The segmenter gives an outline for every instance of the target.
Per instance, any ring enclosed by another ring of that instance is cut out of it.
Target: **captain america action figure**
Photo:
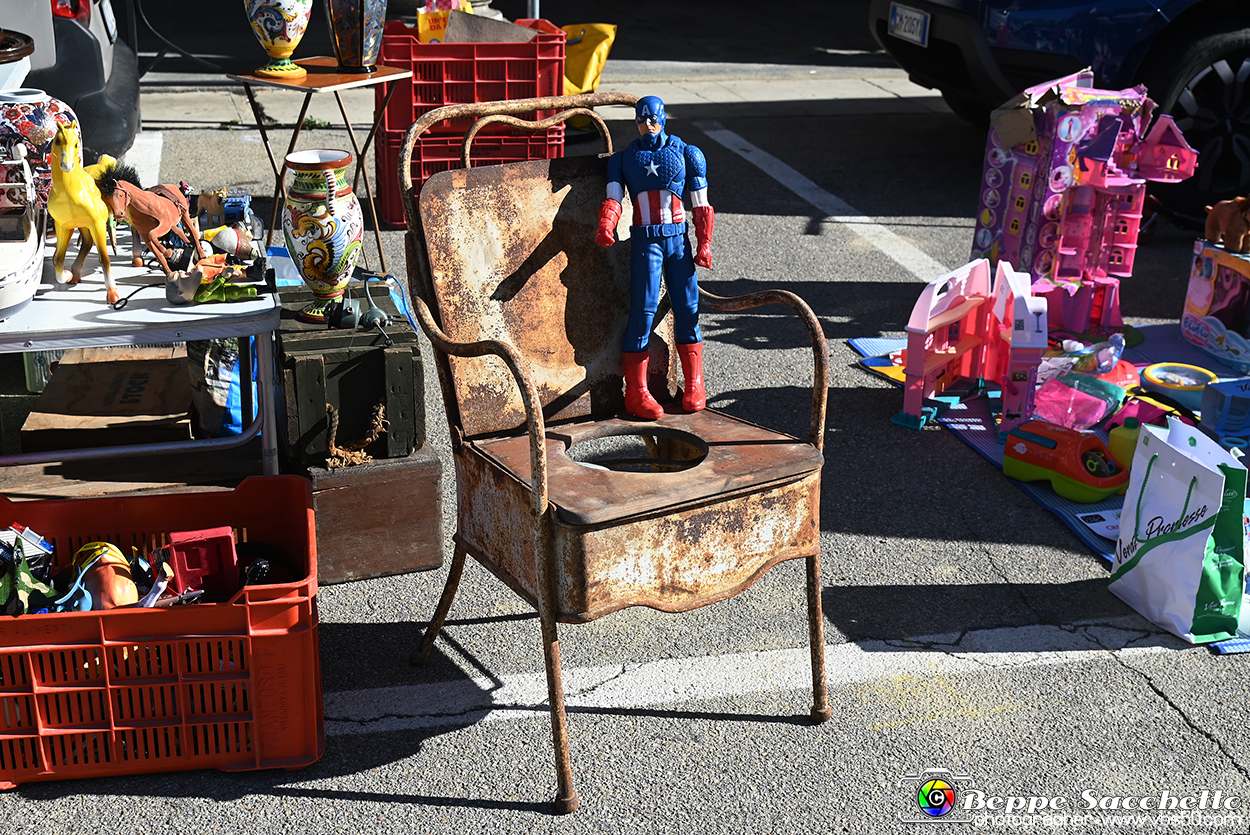
[[[631,291],[629,319],[622,345],[626,409],[632,416],[656,420],[665,413],[647,389],[648,343],[659,300],[661,277],[666,282],[674,314],[674,332],[684,376],[682,407],[690,413],[705,408],[706,398],[702,377],[702,338],[698,322],[698,289],[695,265],[710,269],[714,211],[707,201],[706,159],[700,149],[665,132],[666,117],[663,100],[647,95],[636,102],[636,122],[640,137],[608,160],[607,197],[600,206],[595,242],[609,248],[615,241],[614,231],[622,215],[622,198],[627,188],[634,206],[631,228]],[[688,238],[683,195],[688,195],[698,248],[692,253]]]

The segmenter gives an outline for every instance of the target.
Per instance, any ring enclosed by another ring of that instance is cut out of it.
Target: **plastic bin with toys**
[[[107,543],[125,555],[147,555],[155,566],[168,561],[166,594],[157,588],[144,605],[0,616],[0,789],[35,781],[213,768],[228,771],[305,767],[325,752],[318,640],[316,544],[310,484],[298,476],[251,477],[230,491],[16,502],[0,495],[0,528],[34,531],[51,550],[50,574],[74,573],[70,563],[88,543]]]

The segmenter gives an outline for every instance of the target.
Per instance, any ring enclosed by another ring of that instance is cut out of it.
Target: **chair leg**
[[[813,704],[811,715],[814,721],[821,723],[829,720],[832,714],[828,699],[821,592],[821,578],[820,555],[818,553],[806,559],[807,577],[806,585],[809,623],[809,647],[812,665],[813,687]]]
[[[557,795],[554,802],[556,814],[570,814],[578,809],[579,798],[573,783],[571,768],[568,733],[557,626],[554,615],[547,611],[539,610],[545,656],[552,734],[557,776]]]
[[[418,646],[410,655],[410,663],[415,666],[424,665],[447,616],[459,584],[466,559],[466,552],[460,545],[456,545],[445,586],[434,614]]]

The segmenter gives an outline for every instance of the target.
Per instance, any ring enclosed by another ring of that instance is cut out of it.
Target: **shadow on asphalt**
[[[1075,624],[1114,620],[1132,614],[1132,610],[1108,591],[1105,577],[1062,583],[982,583],[828,586],[821,591],[825,617],[850,642],[870,640],[909,641],[921,636],[954,635],[985,629],[1005,643],[978,642],[974,648],[959,651],[992,652],[1021,652],[1021,634],[1008,632],[992,633],[1006,627],[1049,625],[1072,630]],[[1158,632],[1146,629],[1143,621],[1143,634]]]

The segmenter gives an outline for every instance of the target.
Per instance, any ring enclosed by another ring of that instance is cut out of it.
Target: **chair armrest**
[[[518,386],[523,401],[530,444],[532,483],[535,516],[541,518],[548,506],[548,483],[545,447],[545,427],[538,394],[531,375],[513,346],[499,340],[485,340],[474,342],[456,342],[441,330],[424,300],[419,297],[410,297],[419,324],[435,349],[451,356],[464,357],[497,356],[506,364]]]
[[[712,294],[700,287],[700,300],[713,310],[732,312],[769,304],[782,304],[788,306],[799,316],[807,330],[812,344],[814,368],[814,379],[809,442],[818,449],[823,450],[829,380],[829,358],[827,344],[823,331],[813,311],[801,298],[789,291],[773,289],[731,297],[723,297]]]

